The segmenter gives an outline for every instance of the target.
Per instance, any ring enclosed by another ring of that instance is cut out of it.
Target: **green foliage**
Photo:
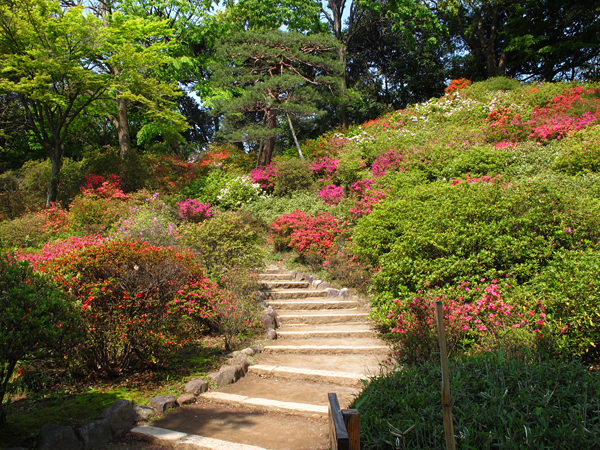
[[[279,162],[277,166],[277,172],[273,194],[278,197],[288,196],[295,192],[307,190],[312,186],[312,171],[307,163],[296,158],[291,158]]]
[[[347,146],[339,155],[339,159],[340,161],[335,174],[335,177],[341,185],[348,186],[361,179],[364,178],[366,171],[366,165],[362,158],[362,153],[359,147],[351,146]]]
[[[600,172],[600,127],[596,126],[583,129],[560,141],[557,146],[558,154],[552,168],[570,175],[574,175],[591,172]]]
[[[242,209],[250,212],[261,219],[265,223],[270,223],[278,217],[294,212],[297,209],[306,213],[311,216],[315,216],[319,213],[324,212],[329,212],[335,215],[340,216],[338,207],[326,205],[316,193],[308,191],[297,191],[291,193],[291,197],[267,197],[261,198],[254,202],[243,206]]]
[[[46,220],[42,215],[35,213],[28,213],[12,220],[8,220],[0,223],[0,247],[5,248],[19,248],[36,247],[46,242],[53,237],[53,231],[45,228]]]
[[[600,348],[600,284],[597,274],[600,269],[600,255],[594,250],[588,249],[584,250],[557,252],[550,264],[542,270],[525,285],[518,288],[514,295],[515,301],[525,304],[533,304],[537,301],[542,301],[547,307],[547,312],[562,331],[557,339],[557,351],[564,356],[572,355],[590,360],[597,360]]]
[[[189,248],[196,254],[210,279],[218,280],[230,268],[236,267],[237,269],[262,267],[264,258],[266,254],[264,233],[250,212],[244,210],[236,212],[221,212],[199,224],[189,224],[181,229],[182,236],[179,242],[182,246]]]
[[[238,209],[244,204],[250,203],[264,196],[259,184],[253,182],[251,177],[247,175],[240,175],[242,176],[230,177],[223,182],[216,198],[216,204],[226,209]]]
[[[502,149],[494,149],[489,146],[481,146],[479,147],[472,147],[468,150],[460,154],[449,163],[450,167],[446,169],[447,177],[463,178],[468,174],[472,177],[478,177],[486,175],[493,176],[507,172],[507,167],[512,163],[513,153]]]
[[[14,376],[15,370],[21,361],[55,356],[57,351],[71,348],[76,342],[77,332],[80,322],[75,312],[72,300],[58,290],[54,284],[38,274],[34,274],[27,263],[19,261],[3,253],[0,257],[0,400],[0,424],[4,424],[6,417],[6,406],[3,402],[5,395],[10,393],[22,371],[19,368]]]
[[[450,362],[450,383],[452,391],[452,409],[457,449],[520,449],[529,447],[565,449],[570,448],[595,448],[600,430],[600,419],[595,412],[600,406],[600,377],[597,370],[592,371],[577,362],[548,361],[534,362],[503,358],[502,353],[479,356]],[[445,447],[442,411],[440,404],[440,362],[436,360],[417,366],[408,366],[373,379],[350,407],[359,409],[361,420],[361,448],[368,450],[375,449],[404,448],[437,449]]]
[[[375,290],[397,296],[403,292],[413,292],[426,286],[456,285],[462,281],[476,281],[480,279],[513,279],[520,283],[530,279],[553,258],[555,251],[561,248],[568,249],[581,244],[589,245],[598,241],[600,228],[596,218],[600,204],[597,198],[583,197],[547,182],[523,182],[519,184],[486,183],[481,181],[473,183],[463,183],[453,186],[443,183],[435,183],[404,192],[405,199],[386,199],[374,208],[373,213],[359,220],[353,237],[357,253],[370,263],[381,268],[374,278]]]
[[[471,85],[464,89],[462,92],[468,96],[476,99],[480,101],[485,101],[487,96],[494,91],[516,91],[522,89],[521,81],[501,76],[499,77],[494,77]]]

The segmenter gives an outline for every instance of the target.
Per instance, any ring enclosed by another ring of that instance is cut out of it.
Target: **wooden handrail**
[[[358,411],[354,409],[348,410],[341,410],[338,399],[335,393],[328,393],[329,405],[330,450],[360,450],[360,434],[359,415]]]

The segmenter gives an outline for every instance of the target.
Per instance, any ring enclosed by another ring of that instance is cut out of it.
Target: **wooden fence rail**
[[[353,409],[341,410],[338,399],[335,393],[328,393],[329,405],[330,450],[360,450],[360,431],[359,414],[357,410]]]

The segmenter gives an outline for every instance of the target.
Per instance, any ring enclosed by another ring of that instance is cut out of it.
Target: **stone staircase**
[[[328,412],[328,393],[333,392],[337,394],[342,408],[347,408],[370,375],[379,374],[380,362],[386,358],[389,350],[376,336],[368,317],[368,308],[357,299],[340,296],[340,291],[328,288],[327,284],[319,284],[303,280],[294,273],[271,266],[259,278],[264,288],[262,295],[265,303],[276,311],[278,316],[277,340],[266,342],[261,353],[255,356],[256,364],[250,366],[247,375],[234,383],[205,393],[200,396],[200,406],[252,414],[252,419],[235,433],[222,436],[208,435],[208,427],[194,426],[184,419],[169,422],[168,417],[158,426],[219,441],[221,446],[185,447],[190,448],[232,448],[243,450],[312,450],[329,448],[327,416]],[[274,414],[279,417],[275,431],[261,432],[261,422],[273,419]],[[192,410],[196,407],[187,407],[180,410]],[[169,415],[186,414],[180,411]],[[224,421],[223,427],[232,425]]]

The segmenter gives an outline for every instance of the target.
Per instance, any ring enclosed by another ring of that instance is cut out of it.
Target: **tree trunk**
[[[341,101],[339,117],[340,122],[340,126],[344,129],[349,128],[348,107],[347,80],[347,58],[346,53],[344,47],[340,46],[338,49],[338,54],[343,70],[340,80]]]
[[[56,202],[57,200],[59,181],[59,173],[62,166],[61,149],[56,147],[53,152],[49,152],[49,155],[51,162],[52,171],[47,193],[47,197],[46,208],[50,207],[52,203]],[[55,145],[59,147],[60,143]]]
[[[267,138],[266,144],[261,157],[260,167],[264,167],[268,166],[271,161],[274,149],[275,143],[275,135]],[[276,117],[275,113],[268,109],[267,114],[267,126],[270,131],[276,127]]]
[[[118,113],[117,122],[118,120],[117,129],[120,151],[120,155],[122,159],[126,159],[129,155],[131,151],[131,143],[130,130],[128,121],[127,102],[125,99],[120,98],[118,94],[116,96],[116,101]]]

